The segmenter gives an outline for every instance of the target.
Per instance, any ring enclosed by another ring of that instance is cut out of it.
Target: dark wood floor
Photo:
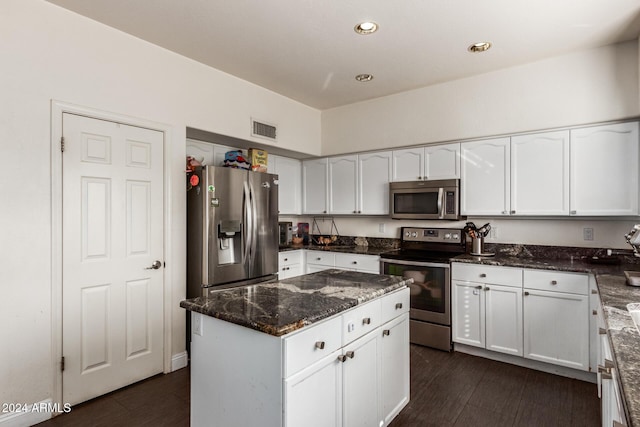
[[[411,345],[411,401],[389,427],[446,426],[464,427],[501,426],[600,426],[600,413],[596,385],[459,353],[448,353]],[[160,375],[74,407],[71,412],[37,425],[42,427],[65,426],[189,426],[189,369],[183,369],[167,375]]]

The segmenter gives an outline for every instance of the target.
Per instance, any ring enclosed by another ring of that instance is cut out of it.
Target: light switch
[[[202,336],[202,316],[204,316],[200,313],[192,312],[192,330],[193,334],[197,335]]]

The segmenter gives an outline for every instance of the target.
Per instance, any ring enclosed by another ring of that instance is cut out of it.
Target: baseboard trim
[[[30,426],[49,420],[54,412],[56,414],[65,412],[63,407],[59,407],[59,405],[53,404],[52,399],[47,399],[30,405],[29,405],[20,412],[13,412],[0,415],[0,426],[5,427],[25,427]],[[0,408],[0,409],[4,410],[7,408]]]
[[[597,383],[597,377],[595,373],[583,371],[571,368],[551,364],[525,358],[497,352],[457,343],[454,343],[454,351],[468,354],[515,365],[540,371],[593,383]]]
[[[188,354],[185,350],[183,352],[173,355],[171,361],[171,372],[184,368],[188,366]]]

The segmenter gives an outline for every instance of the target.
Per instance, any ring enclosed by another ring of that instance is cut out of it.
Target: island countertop
[[[281,336],[334,315],[398,289],[408,286],[413,280],[395,276],[390,276],[332,269],[273,282],[223,289],[207,296],[181,301],[180,306],[186,309],[260,331],[275,336]]]

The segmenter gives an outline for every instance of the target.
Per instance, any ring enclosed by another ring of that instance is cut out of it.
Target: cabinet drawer
[[[307,251],[306,256],[306,260],[307,264],[323,265],[333,267],[335,266],[335,253],[316,251]]]
[[[452,263],[452,280],[467,281],[518,287],[522,287],[522,269],[518,268],[495,266],[491,266],[472,264]]]
[[[381,302],[379,298],[370,302],[368,302],[349,310],[342,315],[342,344],[343,346],[362,336],[378,327],[381,323]]]
[[[290,337],[284,338],[284,378],[288,377],[306,367],[312,364],[342,347],[342,316],[336,316],[336,317],[316,325],[312,325]]]
[[[589,291],[588,274],[571,273],[552,271],[530,270],[524,269],[524,284],[525,288],[535,289],[549,291],[563,292],[583,295],[587,295]]]
[[[365,270],[379,272],[380,268],[379,257],[371,255],[338,254],[335,255],[335,266],[339,268]]]
[[[302,251],[287,251],[279,253],[279,267],[287,266],[295,264],[302,264]]]
[[[389,294],[381,298],[381,325],[409,311],[410,305],[410,291],[408,287]]]

